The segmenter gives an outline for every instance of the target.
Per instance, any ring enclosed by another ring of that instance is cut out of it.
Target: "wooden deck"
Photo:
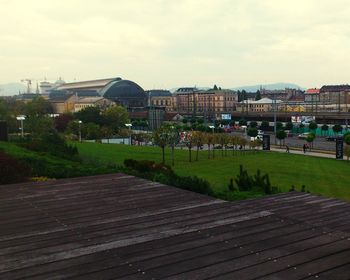
[[[321,197],[305,193],[288,193],[235,203],[223,201],[122,174],[108,175],[60,180],[40,183],[31,183],[0,186],[0,279],[216,279],[350,279],[350,204],[339,200]]]

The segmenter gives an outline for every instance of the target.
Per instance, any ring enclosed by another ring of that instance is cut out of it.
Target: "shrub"
[[[243,167],[244,166],[240,165],[240,172],[237,176],[235,180],[235,181],[237,185],[239,190],[242,191],[247,191],[251,189],[253,185],[253,182],[251,176],[249,176],[247,171],[243,169]]]
[[[0,151],[0,184],[5,184],[21,182],[25,181],[30,177],[32,172],[31,167],[27,164],[14,158],[2,151]]]
[[[256,175],[252,176],[250,176],[246,170],[245,171],[242,165],[240,165],[240,172],[237,176],[235,180],[236,183],[238,187],[239,191],[249,191],[254,190],[268,194],[277,193],[278,191],[277,187],[272,187],[269,179],[269,175],[267,174],[262,175],[260,170],[258,168]]]
[[[195,176],[181,177],[174,173],[170,166],[165,165],[161,164],[156,164],[154,161],[127,159],[124,161],[124,165],[127,169],[125,171],[137,176],[152,180],[184,189],[208,195],[213,195],[212,189],[208,181],[202,179]]]
[[[26,148],[38,152],[44,152],[62,158],[79,161],[78,152],[77,148],[74,146],[68,145],[62,137],[60,137],[58,133],[48,133],[43,135],[39,138],[29,139],[21,145]]]

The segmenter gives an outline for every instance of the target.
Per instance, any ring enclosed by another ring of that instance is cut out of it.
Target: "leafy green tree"
[[[278,130],[276,133],[276,138],[279,139],[280,144],[280,148],[282,145],[282,141],[284,141],[284,139],[285,139],[287,135],[285,131],[283,130]]]
[[[348,145],[346,145],[344,149],[344,153],[347,158],[348,163],[349,162],[350,154],[350,146]]]
[[[239,126],[246,126],[247,125],[247,121],[245,119],[241,119],[240,121],[239,119]]]
[[[40,136],[47,133],[52,133],[54,130],[54,123],[52,118],[47,116],[37,115],[32,115],[28,117],[27,117],[25,121],[24,122],[24,130],[25,132],[29,132],[34,136]]]
[[[344,142],[348,145],[350,145],[350,134],[348,133],[349,134],[345,134],[344,137]]]
[[[257,128],[253,127],[251,128],[249,128],[247,132],[248,136],[253,137],[255,138],[258,134],[258,132]]]
[[[342,131],[342,126],[338,124],[334,125],[332,129],[333,129],[334,133],[338,134],[339,133]]]
[[[211,146],[215,144],[213,144],[214,140],[214,135],[211,133],[206,133],[205,138],[204,136],[205,140],[206,144],[207,142],[208,148],[208,159],[210,159]]]
[[[169,128],[165,126],[160,126],[156,131],[155,129],[153,137],[154,139],[154,143],[162,148],[162,163],[165,164],[165,148],[166,146],[169,142]]]
[[[99,124],[99,125],[103,123],[103,120],[101,114],[101,109],[98,107],[94,107],[90,106],[92,107],[87,107],[74,114],[75,118],[82,121],[83,124],[92,123]]]
[[[107,139],[107,143],[109,144],[109,141],[110,139],[113,135],[113,131],[110,127],[106,126],[102,126],[100,132],[101,132],[101,136]]]
[[[84,134],[86,139],[91,140],[97,140],[101,139],[101,132],[100,127],[98,124],[92,123],[88,123],[83,126],[83,128]]]
[[[318,127],[316,122],[310,122],[309,127],[310,130],[315,131],[317,128]]]
[[[325,124],[323,124],[321,128],[322,132],[323,135],[327,135],[328,133],[329,126]]]
[[[256,121],[252,121],[252,123],[251,121],[249,126],[252,128],[256,128],[257,126],[257,122]]]
[[[192,140],[194,144],[197,148],[196,155],[196,161],[198,161],[199,157],[199,149],[202,147],[204,138],[202,133],[198,131],[194,131],[192,134]]]
[[[257,90],[255,98],[256,101],[260,100],[262,97],[261,98],[261,94],[260,90]]]
[[[277,122],[276,125],[276,129],[279,130],[283,130],[283,123],[281,122]]]
[[[260,124],[260,129],[264,131],[268,130],[269,128],[269,122],[267,121],[262,121],[261,126]]]
[[[286,124],[286,128],[285,126],[286,130],[290,130],[290,132],[293,128],[293,123],[291,122],[287,122]]]
[[[26,104],[25,105],[25,115],[30,116],[41,116],[49,114],[53,112],[52,107],[49,101],[41,97],[35,97],[34,99]]]
[[[311,152],[311,147],[313,146],[313,142],[315,138],[316,137],[314,133],[310,133],[307,137],[306,140],[309,144],[310,150]]]
[[[122,128],[124,128],[126,123],[130,123],[129,114],[126,108],[121,106],[115,105],[117,106],[110,107],[104,111],[102,115],[103,115],[106,125],[110,127],[113,131],[117,131],[117,132]]]
[[[213,88],[213,90],[218,90],[218,88],[216,84],[215,84]]]
[[[180,135],[179,130],[172,126],[170,126],[169,129],[169,141],[168,139],[170,146],[171,144],[172,152],[172,166],[174,166],[175,165],[174,154],[175,149],[175,145],[179,143],[180,139]]]

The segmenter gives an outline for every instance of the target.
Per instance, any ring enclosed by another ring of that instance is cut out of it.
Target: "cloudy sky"
[[[215,83],[223,87],[280,82],[292,82],[304,87],[316,87],[327,84],[350,83],[350,2],[346,0],[179,0],[58,0],[0,0],[1,9],[0,24],[0,83],[17,82],[21,79],[26,78],[55,80],[60,76],[67,81],[117,77],[134,80],[145,89],[156,88],[171,88],[181,86],[211,86]]]

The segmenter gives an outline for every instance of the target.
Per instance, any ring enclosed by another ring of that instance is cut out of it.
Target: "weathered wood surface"
[[[68,179],[37,183],[30,183],[0,186],[0,279],[216,279],[350,279],[350,203],[303,193],[287,193],[234,203],[227,202],[123,174],[98,176]]]

